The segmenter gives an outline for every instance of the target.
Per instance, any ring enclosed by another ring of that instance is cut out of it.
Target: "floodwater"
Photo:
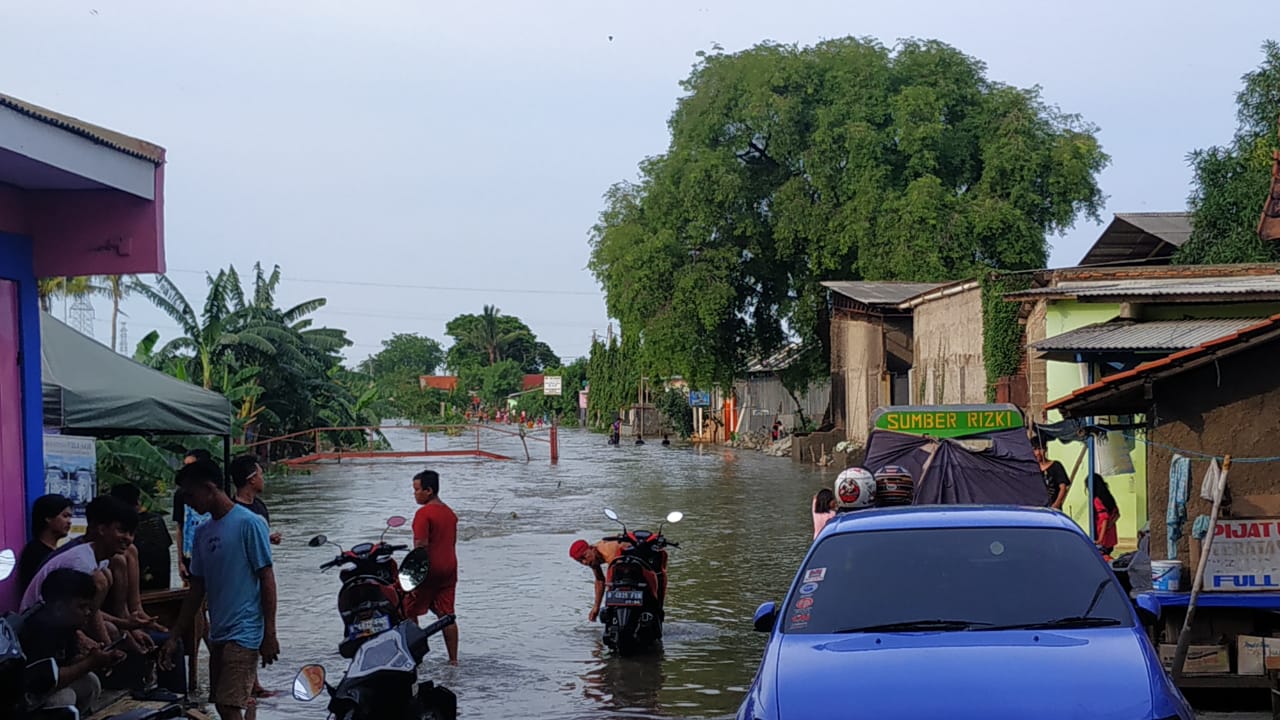
[[[261,682],[281,695],[261,702],[258,718],[325,718],[324,699],[302,704],[288,695],[294,673],[306,662],[323,663],[335,681],[346,667],[335,651],[342,631],[335,603],[339,582],[336,572],[322,573],[316,568],[334,553],[305,545],[311,535],[322,533],[344,546],[377,539],[388,516],[413,514],[411,475],[428,466],[441,474],[441,497],[459,516],[457,616],[460,633],[460,667],[448,667],[442,639],[434,640],[421,675],[456,691],[462,716],[472,718],[722,718],[734,715],[760,659],[764,637],[751,631],[751,614],[762,601],[781,599],[813,535],[808,505],[815,490],[831,482],[834,473],[749,451],[658,444],[608,446],[603,435],[562,430],[559,465],[550,465],[547,443],[530,440],[528,463],[519,439],[484,432],[483,449],[521,458],[510,462],[464,459],[372,460],[313,466],[311,474],[270,480],[266,498],[284,542],[274,550],[279,591],[280,662],[262,671]],[[630,526],[653,528],[671,509],[684,511],[684,521],[664,531],[682,547],[670,551],[667,619],[661,651],[651,656],[617,659],[601,644],[601,624],[587,622],[593,591],[591,572],[569,559],[566,549],[577,536],[595,540],[617,529],[602,513],[611,506]],[[406,428],[387,432],[395,449],[422,448],[422,434]],[[430,448],[475,447],[475,437],[430,436]],[[410,543],[408,527],[387,537]]]

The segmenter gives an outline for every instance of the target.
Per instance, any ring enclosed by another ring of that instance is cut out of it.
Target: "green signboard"
[[[988,405],[899,406],[879,409],[872,417],[874,429],[918,435],[948,438],[964,437],[1024,427],[1022,415],[1015,405],[1008,404]]]

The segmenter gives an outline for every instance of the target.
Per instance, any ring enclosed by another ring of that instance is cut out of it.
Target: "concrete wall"
[[[1163,446],[1216,455],[1230,454],[1239,457],[1280,457],[1280,438],[1276,420],[1280,415],[1280,388],[1275,365],[1277,346],[1273,342],[1155,384],[1153,390],[1158,424],[1150,433],[1151,444],[1146,446],[1151,470],[1147,487],[1151,504],[1152,558],[1166,558],[1166,517],[1171,451]],[[1275,464],[1237,463],[1230,468],[1229,486],[1233,496],[1280,493],[1280,481]],[[1198,496],[1207,465],[1196,460],[1191,465],[1190,492],[1184,536],[1178,547],[1178,557],[1189,567],[1188,539],[1195,517],[1209,514],[1212,505]]]
[[[1027,357],[1027,373],[1029,400],[1026,410],[1029,422],[1044,422],[1046,418],[1044,406],[1051,399],[1048,393],[1047,362],[1035,351],[1030,349],[1030,345],[1047,338],[1046,329],[1047,303],[1042,300],[1034,303],[1025,321],[1024,331]]]
[[[868,320],[836,317],[832,320],[831,333],[833,385],[842,389],[832,397],[843,397],[844,438],[860,443],[865,442],[869,429],[870,414],[882,404],[881,393],[884,356],[883,335],[879,324]]]
[[[914,337],[911,400],[917,404],[948,404],[981,403],[986,401],[986,381],[983,360],[983,313],[980,288],[976,288],[919,305],[914,310],[913,331]]]

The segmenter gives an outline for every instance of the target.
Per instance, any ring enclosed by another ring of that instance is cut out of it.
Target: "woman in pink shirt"
[[[818,492],[814,499],[813,510],[814,540],[829,520],[834,517],[837,503],[833,491],[827,487]]]

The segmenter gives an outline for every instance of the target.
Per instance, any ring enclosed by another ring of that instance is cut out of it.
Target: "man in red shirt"
[[[457,532],[457,516],[439,497],[439,475],[434,471],[426,470],[413,477],[414,500],[420,505],[413,520],[414,546],[427,549],[429,565],[427,577],[410,595],[407,605],[407,614],[415,619],[431,611],[437,618],[454,613],[454,603],[457,578],[456,536]],[[451,665],[458,665],[458,629],[455,623],[442,630]]]

